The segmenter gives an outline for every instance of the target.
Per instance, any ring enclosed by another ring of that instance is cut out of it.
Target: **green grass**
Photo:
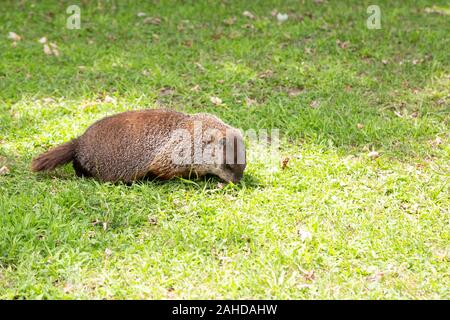
[[[0,299],[45,298],[95,298],[122,299],[210,298],[327,299],[350,298],[399,299],[449,298],[450,279],[449,190],[450,19],[447,1],[329,1],[317,4],[313,1],[181,1],[125,2],[119,1],[81,1],[81,30],[65,29],[67,7],[72,1],[3,1],[0,17],[0,167],[6,166],[10,172],[0,176]],[[280,129],[282,140],[278,158],[271,162],[252,143],[247,146],[253,155],[241,184],[219,188],[217,180],[146,182],[126,186],[76,178],[71,165],[49,174],[31,174],[28,167],[32,158],[49,147],[76,137],[98,118],[125,110],[164,107],[192,113],[209,112],[242,129]],[[382,30],[366,29],[367,5],[379,4],[382,14]],[[38,39],[45,36],[59,47],[60,57],[45,55]],[[270,13],[275,8],[290,15],[288,20],[280,25]],[[159,25],[144,23],[138,12],[162,19]],[[11,30],[24,38],[14,46],[7,36]],[[223,99],[222,107],[210,102],[212,95]],[[247,9],[257,17],[253,20],[241,15]],[[374,149],[381,156],[372,160],[367,154]],[[280,162],[288,156],[290,160],[283,171]],[[105,95],[115,98],[115,103],[104,103]],[[236,21],[229,26],[223,22],[235,15]],[[314,100],[319,107],[309,107]]]

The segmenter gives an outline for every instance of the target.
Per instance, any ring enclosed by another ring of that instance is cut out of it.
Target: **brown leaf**
[[[4,166],[0,168],[0,176],[2,175],[6,175],[10,173],[10,171],[8,167]]]
[[[347,49],[350,43],[351,42],[347,41],[342,42],[342,41],[338,39],[337,38],[336,43],[339,47],[343,49]]]
[[[52,55],[52,51],[50,47],[46,44],[44,44],[43,49],[44,53],[47,55]]]
[[[184,42],[183,40],[183,45],[190,48],[193,46],[193,41],[191,40],[185,40]]]
[[[268,78],[272,77],[273,75],[273,71],[271,70],[266,70],[266,71],[259,73],[258,77],[261,79]]]
[[[304,277],[306,279],[304,280],[311,281],[315,280],[315,274],[314,270],[310,270],[312,271],[305,271],[303,274]]]
[[[319,101],[315,100],[314,100],[310,103],[310,107],[316,109],[314,108],[318,108],[320,105]]]
[[[165,87],[160,90],[159,95],[162,96],[173,95],[175,92],[175,90],[169,87]]]
[[[161,23],[161,19],[158,17],[148,17],[143,20],[144,25],[145,24],[149,24],[158,25]]]
[[[358,123],[357,126],[358,129],[363,129],[364,127],[364,125],[360,123]]]
[[[247,106],[251,106],[255,104],[257,104],[257,100],[246,97],[245,100],[245,102]]]
[[[234,24],[235,24],[236,20],[237,20],[236,17],[232,17],[225,19],[223,22],[225,25],[230,26]]]
[[[436,147],[442,144],[443,142],[443,141],[440,137],[436,137],[436,139],[428,141],[429,143],[432,147]]]
[[[290,157],[286,157],[282,160],[281,169],[283,170],[287,169],[289,161],[290,161]]]
[[[211,97],[210,96],[210,100],[214,105],[218,106],[222,104],[222,100],[218,97],[213,97],[215,96]]]
[[[244,11],[243,13],[243,17],[244,16],[251,19],[255,19],[255,16],[249,11]]]
[[[200,87],[198,84],[196,85],[195,86],[191,88],[191,91],[198,92],[200,91]]]
[[[104,103],[113,103],[113,104],[117,101],[114,98],[108,95],[106,95],[103,100]]]
[[[8,39],[15,41],[15,42],[23,40],[21,39],[23,38],[14,32],[9,32],[8,35]]]
[[[200,63],[196,62],[197,63],[193,63],[202,71],[206,71],[206,70]]]
[[[371,151],[368,153],[368,157],[373,160],[379,157],[381,155],[376,151]]]
[[[300,95],[304,90],[305,89],[301,87],[299,88],[292,88],[288,89],[288,94],[290,97],[294,97]]]
[[[279,23],[286,22],[284,21],[288,20],[288,14],[278,13],[277,13],[276,17]]]
[[[72,284],[69,283],[65,284],[65,285],[63,289],[64,294],[65,293],[70,293],[68,292],[72,291],[73,287]]]

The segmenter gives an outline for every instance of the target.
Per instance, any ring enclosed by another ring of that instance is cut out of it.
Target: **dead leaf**
[[[434,5],[430,8],[425,8],[424,11],[426,13],[433,13],[443,15],[450,15],[450,9],[447,9],[443,7],[439,7],[435,5]]]
[[[288,14],[279,13],[278,12],[276,16],[279,23],[281,23],[286,22],[284,21],[288,20]]]
[[[10,171],[8,167],[4,166],[0,168],[0,176],[2,175],[6,175],[10,173]]]
[[[113,103],[113,104],[117,101],[114,98],[108,95],[106,95],[103,100],[104,103]]]
[[[300,95],[304,90],[304,88],[292,88],[288,89],[288,94],[290,97],[294,97]]]
[[[73,286],[71,285],[73,284],[68,283],[64,286],[63,291],[65,293],[70,293],[68,292],[72,291]]]
[[[225,25],[230,26],[234,24],[235,24],[236,20],[237,20],[236,17],[232,17],[225,19],[223,22]]]
[[[43,49],[44,53],[47,55],[52,55],[52,51],[48,45],[46,44],[44,44]]]
[[[184,42],[183,40],[183,45],[190,48],[193,46],[193,41],[191,40],[185,40]]]
[[[149,224],[153,225],[157,225],[158,221],[156,217],[149,217],[148,220]]]
[[[243,13],[243,17],[244,16],[251,19],[255,19],[255,16],[249,11],[244,11]]]
[[[198,92],[200,91],[200,87],[198,84],[196,85],[195,86],[191,88],[191,91]]]
[[[443,142],[443,141],[440,137],[436,137],[436,139],[428,141],[429,143],[432,147],[436,147],[442,144]]]
[[[167,289],[167,296],[169,299],[173,299],[175,296],[174,289],[175,288],[171,287]]]
[[[59,51],[57,45],[54,43],[50,43],[51,50],[53,54],[53,55],[58,56],[59,56]]]
[[[251,106],[257,104],[257,100],[246,97],[245,100],[245,102],[247,106]]]
[[[206,71],[206,70],[200,63],[196,62],[197,63],[193,63],[202,71]]]
[[[304,275],[305,280],[310,281],[316,280],[315,279],[315,274],[314,270],[310,270],[312,271],[307,271],[303,272],[303,277]]]
[[[313,49],[309,47],[305,47],[305,49],[304,50],[306,54],[310,54],[309,55],[314,53],[314,50]]]
[[[145,24],[149,24],[158,25],[161,23],[161,19],[158,17],[148,17],[143,20],[144,25]]]
[[[376,151],[372,151],[368,153],[368,157],[373,160],[379,157],[381,155]]]
[[[43,98],[42,101],[47,104],[53,103],[56,101],[52,98],[48,97],[49,98]]]
[[[23,40],[21,39],[23,38],[14,32],[9,32],[8,35],[8,39],[15,41],[15,42]]]
[[[112,255],[112,251],[108,248],[106,248],[105,251],[105,255],[108,257]]]
[[[369,280],[373,282],[378,282],[382,279],[385,274],[385,273],[381,271],[377,271],[372,274],[372,275],[368,277]]]
[[[38,41],[39,43],[44,44],[47,42],[47,38],[45,37],[41,37]]]
[[[146,15],[147,14],[143,12],[139,12],[138,14],[137,12],[137,17],[145,17]]]
[[[142,72],[143,75],[147,77],[151,75],[151,73],[148,69],[144,69]]]
[[[310,107],[316,109],[314,108],[318,108],[320,105],[319,101],[315,100],[314,100],[310,103]]]
[[[312,239],[312,235],[308,230],[301,228],[299,228],[298,231],[298,235],[299,235],[301,240],[303,241],[310,240]]]
[[[338,39],[337,38],[336,43],[339,47],[343,49],[347,49],[350,43],[351,42],[347,41],[342,42],[342,41]]]
[[[290,161],[290,158],[289,157],[285,157],[282,161],[281,168],[283,170],[287,169],[289,161]]]
[[[162,96],[172,95],[176,92],[175,91],[173,88],[167,87],[163,87],[165,88],[160,89],[159,95]]]
[[[210,96],[210,100],[214,105],[218,106],[222,104],[222,100],[218,97],[213,97],[215,96],[211,97]]]
[[[267,70],[265,71],[260,73],[258,76],[260,79],[268,78],[272,77],[273,73],[273,71],[271,70]]]
[[[54,43],[49,43],[49,45],[45,43],[43,47],[43,50],[45,54],[51,56],[49,55],[59,56],[60,54],[58,48],[58,46]]]
[[[358,123],[357,126],[358,129],[363,129],[364,127],[364,125],[360,123]]]
[[[278,13],[277,9],[273,9],[271,12],[271,16],[275,17]]]

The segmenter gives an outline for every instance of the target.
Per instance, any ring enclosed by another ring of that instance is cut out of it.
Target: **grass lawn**
[[[66,29],[67,9],[71,1],[10,1],[3,1],[0,16],[0,268],[0,299],[44,298],[173,299],[183,298],[373,299],[450,299],[449,185],[450,157],[449,139],[450,81],[450,8],[447,1],[249,1],[81,1],[81,30]],[[124,110],[162,107],[192,113],[211,112],[238,129],[279,129],[281,140],[278,156],[270,158],[253,143],[247,144],[251,157],[241,184],[221,187],[216,179],[190,181],[142,182],[127,186],[77,178],[70,164],[48,174],[32,174],[29,169],[31,159],[48,148],[80,135],[95,120]],[[377,4],[381,9],[381,30],[366,28],[368,5]],[[281,23],[271,12],[275,9],[290,16]],[[42,37],[46,37],[49,54],[45,54]],[[9,32],[15,32],[21,39],[8,39]],[[221,105],[211,103],[211,97],[220,97]]]

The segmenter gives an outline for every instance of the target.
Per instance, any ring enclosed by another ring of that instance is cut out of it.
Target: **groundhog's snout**
[[[234,164],[236,165],[227,165],[223,166],[221,171],[220,171],[218,175],[220,178],[226,182],[231,182],[235,184],[239,183],[243,177],[243,175],[245,168],[245,164],[238,165]]]

